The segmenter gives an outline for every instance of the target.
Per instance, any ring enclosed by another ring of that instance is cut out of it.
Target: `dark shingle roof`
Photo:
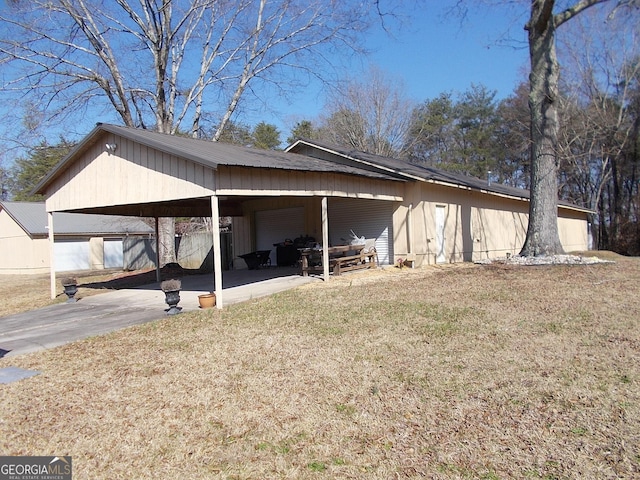
[[[64,213],[54,213],[54,230],[56,235],[97,235],[149,234],[155,230],[137,218],[119,216]],[[10,217],[30,236],[39,236],[48,235],[48,223],[47,214],[44,203],[36,202],[0,202],[0,210],[5,210]]]
[[[296,146],[300,144],[331,152],[352,160],[386,170],[390,174],[394,173],[409,178],[443,183],[475,190],[484,191],[505,196],[528,200],[530,196],[529,190],[505,185],[463,174],[450,172],[425,165],[413,164],[403,160],[371,154],[365,152],[334,146],[313,140],[301,139],[290,146],[287,150],[296,151]],[[587,211],[590,210],[560,200],[559,204],[566,207]]]

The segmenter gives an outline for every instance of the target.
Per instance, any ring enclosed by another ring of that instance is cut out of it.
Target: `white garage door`
[[[296,207],[283,209],[259,211],[255,212],[256,240],[256,250],[271,250],[270,259],[273,266],[277,264],[276,248],[274,244],[283,242],[287,239],[294,239],[305,234],[304,227],[304,207]]]
[[[393,264],[393,235],[392,226],[393,206],[392,202],[356,199],[330,198],[329,203],[329,228],[330,244],[335,245],[350,243],[352,230],[359,237],[363,236],[367,239],[374,239],[380,264]]]
[[[54,267],[56,272],[60,271],[83,270],[88,270],[90,267],[90,257],[89,240],[82,241],[56,241],[54,244]]]
[[[123,243],[121,239],[104,239],[104,268],[123,268],[124,263],[123,248]]]

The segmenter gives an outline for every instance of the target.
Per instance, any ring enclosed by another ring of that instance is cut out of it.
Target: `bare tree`
[[[317,133],[320,138],[339,145],[347,145],[359,150],[383,156],[405,156],[407,149],[407,140],[411,125],[411,113],[414,107],[413,103],[404,96],[401,85],[376,67],[371,67],[364,81],[352,78],[345,81],[343,86],[335,90],[325,108],[327,112],[322,120],[322,125]]]
[[[559,144],[561,161],[560,196],[595,210],[601,209],[600,214],[594,219],[599,228],[599,247],[615,248],[623,219],[621,204],[624,193],[620,187],[622,177],[628,179],[634,186],[636,173],[629,155],[637,138],[635,112],[632,104],[637,100],[636,88],[640,79],[640,40],[637,36],[639,18],[615,16],[607,18],[607,29],[592,28],[594,24],[600,25],[599,18],[586,14],[569,26],[570,32],[565,41],[559,44],[559,53],[563,59],[564,72],[561,82],[563,94],[561,105],[561,113],[564,120],[560,128],[560,139]],[[609,202],[601,201],[608,185],[612,185],[613,194],[608,198]],[[608,222],[600,221],[608,217]],[[612,211],[606,211],[610,205]],[[605,238],[610,241],[603,244]]]
[[[174,134],[181,130],[200,137],[206,121],[215,126],[212,140],[217,140],[247,95],[275,87],[283,95],[313,77],[329,80],[331,56],[346,51],[359,51],[359,34],[369,26],[369,14],[376,10],[356,0],[147,0],[143,1],[117,0],[110,2],[83,0],[18,0],[10,3],[0,17],[0,60],[4,75],[1,91],[18,104],[27,102],[42,114],[36,119],[41,122],[60,122],[65,119],[82,117],[88,112],[115,112],[124,125],[154,129],[160,132]],[[175,261],[173,242],[167,241],[169,250],[162,262]]]
[[[558,180],[558,106],[559,64],[556,52],[556,29],[591,7],[607,2],[614,4],[617,8],[634,4],[637,0],[620,0],[613,2],[606,0],[579,0],[559,12],[554,12],[556,0],[531,0],[530,18],[525,27],[528,33],[529,53],[531,66],[529,104],[531,119],[531,194],[527,235],[520,255],[535,256],[552,255],[563,251],[559,236],[557,224]]]

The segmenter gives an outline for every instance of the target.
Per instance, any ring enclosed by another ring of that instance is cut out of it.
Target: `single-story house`
[[[374,241],[382,264],[394,264],[397,258],[410,258],[417,265],[472,260],[518,252],[525,238],[528,212],[528,192],[393,159],[338,148],[306,140],[297,141],[284,152],[254,149],[106,124],[99,124],[48,175],[35,190],[46,195],[46,209],[50,216],[55,212],[128,215],[147,217],[211,216],[214,220],[221,216],[232,216],[232,237],[234,268],[245,268],[238,256],[257,250],[273,249],[275,243],[301,236],[313,236],[325,248],[350,241],[352,234]],[[557,211],[561,242],[567,250],[585,250],[588,244],[588,210],[562,203]],[[214,286],[220,309],[222,277],[218,221],[213,221]],[[329,278],[328,255],[324,255],[324,277]]]
[[[54,214],[56,229],[53,247],[53,264],[56,272],[123,267],[123,237],[130,235],[151,235],[155,230],[138,218],[116,216],[64,213]],[[0,274],[28,274],[49,273],[51,260],[47,215],[44,202],[0,202]]]

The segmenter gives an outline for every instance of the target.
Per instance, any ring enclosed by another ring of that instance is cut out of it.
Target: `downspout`
[[[410,202],[407,217],[407,224],[408,246],[408,253],[410,254],[414,253],[413,238],[413,224],[412,220],[413,216],[412,212],[413,210],[413,204]]]
[[[216,298],[216,306],[219,310],[223,308],[222,287],[222,266],[219,221],[219,203],[216,195],[211,195],[211,212],[213,243],[214,267],[214,291]]]

